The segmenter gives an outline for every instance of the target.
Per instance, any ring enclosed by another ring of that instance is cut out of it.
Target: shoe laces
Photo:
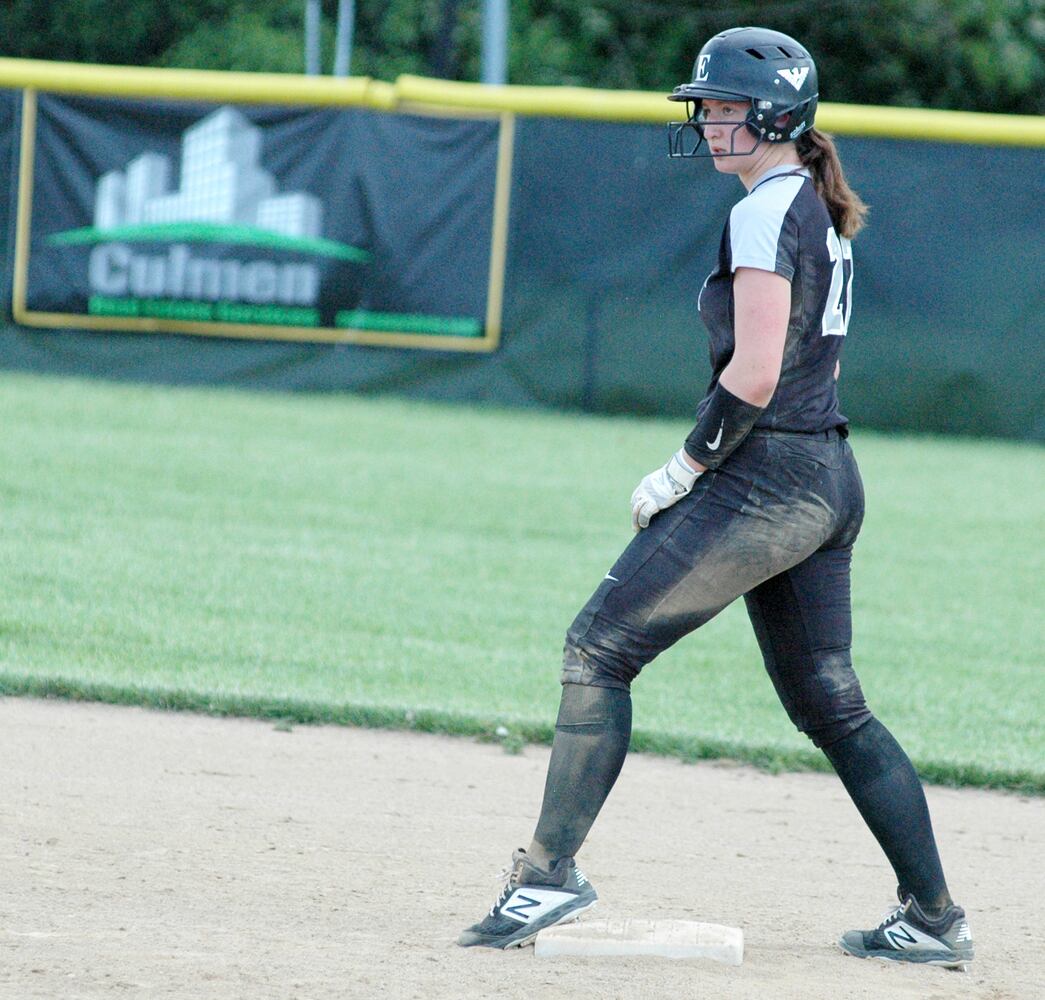
[[[501,883],[501,887],[498,895],[489,912],[490,917],[495,916],[496,910],[503,904],[510,894],[514,887],[513,880],[515,869],[514,865],[505,867],[493,879]]]
[[[904,911],[905,904],[893,904],[886,912],[875,930],[882,930],[900,914]]]

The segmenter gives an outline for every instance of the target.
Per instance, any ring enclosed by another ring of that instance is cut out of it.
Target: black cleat
[[[489,912],[480,922],[461,932],[457,944],[466,947],[478,945],[496,948],[520,947],[532,942],[539,931],[554,925],[573,921],[597,902],[597,894],[571,857],[559,858],[550,871],[544,871],[530,862],[524,850],[520,849],[513,853],[512,866],[500,874],[505,884]]]
[[[890,960],[938,965],[953,968],[961,968],[974,958],[973,942],[964,909],[952,905],[938,918],[930,918],[925,915],[912,895],[907,895],[900,906],[895,908],[873,931],[848,931],[840,938],[839,945],[846,953],[861,958],[882,958]]]

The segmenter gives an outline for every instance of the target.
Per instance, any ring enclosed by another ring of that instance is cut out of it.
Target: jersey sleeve
[[[733,271],[740,267],[748,267],[780,274],[789,281],[793,279],[797,266],[799,238],[796,214],[790,210],[801,185],[788,185],[790,197],[779,197],[785,193],[779,190],[787,182],[781,181],[770,186],[775,197],[760,197],[761,191],[744,199],[733,208],[730,216],[731,266]]]

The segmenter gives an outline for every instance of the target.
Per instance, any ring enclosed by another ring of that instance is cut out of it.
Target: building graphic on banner
[[[169,157],[146,151],[131,161],[123,171],[115,170],[104,174],[97,183],[94,220],[96,229],[106,230],[128,225],[197,222],[250,226],[291,237],[321,237],[323,210],[319,199],[305,192],[278,192],[275,178],[260,165],[262,131],[232,106],[225,106],[212,113],[183,133],[179,188],[171,191],[172,167]]]

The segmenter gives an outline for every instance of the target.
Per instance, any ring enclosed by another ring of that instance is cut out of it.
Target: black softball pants
[[[939,915],[951,903],[923,790],[913,766],[898,743],[869,710],[851,663],[850,556],[863,516],[863,489],[851,448],[839,433],[807,434],[752,433],[719,469],[701,475],[690,495],[653,518],[649,527],[638,533],[570,627],[565,648],[562,697],[541,812],[530,851],[545,862],[578,851],[623,766],[631,731],[630,684],[646,663],[743,594],[769,675],[790,718],[826,754],[896,872],[901,898],[911,891],[929,914]]]
[[[772,682],[793,723],[822,748],[858,729],[872,717],[851,664],[850,563],[852,547],[864,515],[863,487],[848,440],[834,430],[816,435],[754,431],[719,469],[703,473],[688,496],[655,516],[648,527],[637,534],[574,621],[567,634],[562,682],[627,690],[642,668],[659,654],[743,595]]]

